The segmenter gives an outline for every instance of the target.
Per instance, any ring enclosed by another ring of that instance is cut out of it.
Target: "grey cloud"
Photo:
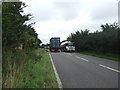
[[[80,12],[79,12],[82,7],[82,3],[80,2],[56,2],[55,4],[55,8],[59,10],[60,10],[61,15],[63,16],[64,20],[71,20],[77,18],[77,16],[78,16]]]
[[[120,27],[120,2],[119,0],[118,7],[118,19],[119,29]]]
[[[33,18],[36,22],[47,21],[51,20],[54,15],[54,11],[51,6],[46,6],[46,8],[44,7],[33,8],[35,9],[30,11],[32,11],[33,16],[36,16]]]
[[[51,20],[54,13],[53,14],[53,9],[51,5],[47,5],[47,3],[45,4],[44,2],[44,6],[43,4],[42,6],[40,2],[27,2],[26,5],[28,5],[24,10],[27,12],[32,14],[34,18],[32,19],[37,22],[41,21],[39,22],[44,21],[46,21]]]
[[[33,20],[38,21],[38,22],[51,20],[55,18],[57,19],[60,18],[58,19],[71,20],[77,18],[77,17],[79,14],[80,10],[82,6],[82,3],[80,2],[64,2],[60,1],[62,2],[54,2],[53,5],[47,5],[47,3],[43,6],[44,5],[40,6],[39,3],[33,2],[34,3],[29,3],[28,7],[26,8],[29,8],[29,11],[26,11],[33,14],[33,16],[35,16],[33,19]],[[29,6],[32,4],[34,6]]]
[[[38,11],[35,16],[36,16],[36,20],[39,21],[47,21],[52,19],[53,14],[51,9],[38,9]]]
[[[96,7],[93,11],[92,16],[91,14],[92,18],[92,19],[97,20],[105,20],[114,18],[118,16],[118,12],[117,14],[118,10],[117,6],[118,8],[117,2],[110,2],[106,3],[98,4],[100,5]]]

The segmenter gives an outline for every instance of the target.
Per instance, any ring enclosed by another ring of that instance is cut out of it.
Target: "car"
[[[50,48],[49,46],[45,46],[44,48],[46,52],[47,51],[48,52]]]

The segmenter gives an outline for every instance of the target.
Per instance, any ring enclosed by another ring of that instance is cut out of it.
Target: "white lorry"
[[[61,51],[65,52],[63,51],[69,51],[74,52],[75,51],[75,47],[74,42],[67,41],[62,43],[61,42],[60,48],[61,46]]]

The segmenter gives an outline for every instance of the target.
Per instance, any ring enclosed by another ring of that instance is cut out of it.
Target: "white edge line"
[[[76,56],[76,58],[81,59],[88,62],[88,60],[80,57]]]
[[[54,64],[50,53],[49,54],[51,61],[55,74],[59,88],[63,88],[61,81],[58,74]]]
[[[87,59],[81,58],[79,58],[85,61],[89,61]]]
[[[120,71],[107,66],[101,65],[103,64],[99,64],[99,66],[106,68],[113,71],[118,72],[120,73]]]

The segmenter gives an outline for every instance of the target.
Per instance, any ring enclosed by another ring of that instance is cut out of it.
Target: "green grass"
[[[94,56],[106,59],[115,61],[119,61],[120,63],[120,61],[119,57],[118,59],[119,55],[111,54],[106,53],[106,54],[97,53],[88,51],[82,51],[78,53],[88,55],[93,56]]]
[[[39,49],[34,53],[38,54],[36,55],[41,57],[41,58],[34,60],[30,60],[30,62],[26,64],[24,68],[20,74],[18,74],[15,80],[14,84],[14,88],[58,88],[58,86],[55,76],[52,66],[49,55],[48,54],[48,53],[43,50]]]

